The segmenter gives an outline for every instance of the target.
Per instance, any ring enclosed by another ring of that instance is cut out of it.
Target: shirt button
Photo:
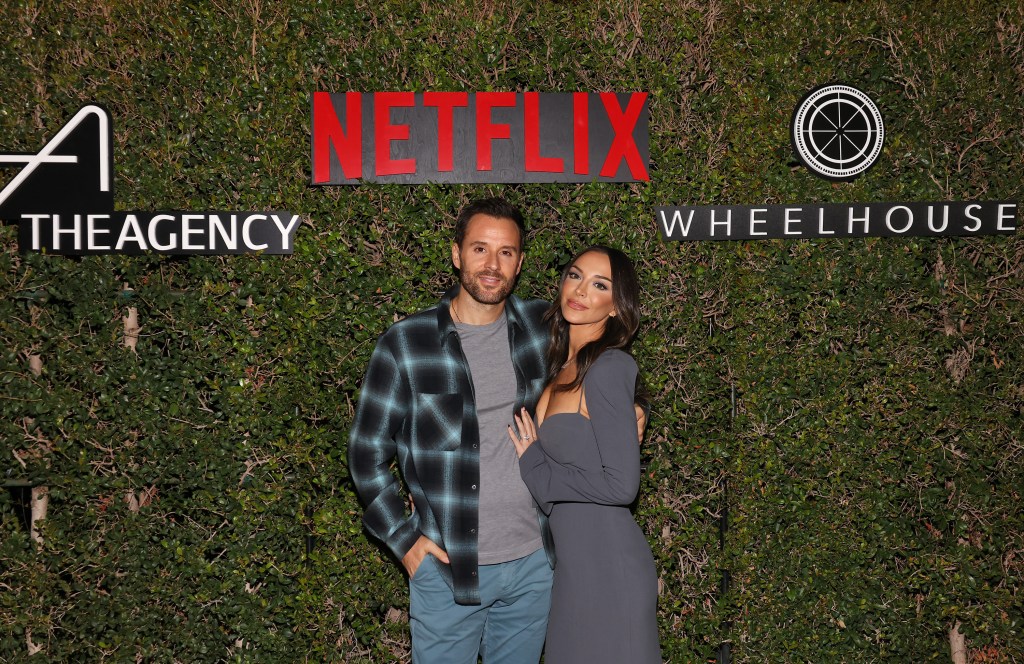
[[[475,577],[477,576],[477,572],[475,571],[473,572],[471,572],[471,576]]]
[[[477,530],[474,528],[469,531],[473,534],[476,534]]]
[[[478,445],[477,444],[473,444],[472,447],[473,449],[477,449],[478,447]]]

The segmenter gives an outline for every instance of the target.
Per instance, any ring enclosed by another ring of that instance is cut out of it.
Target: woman
[[[563,272],[558,299],[547,313],[552,335],[548,352],[549,380],[537,406],[538,427],[525,409],[514,418],[517,429],[508,429],[520,459],[520,473],[540,507],[549,516],[557,557],[545,651],[545,664],[644,664],[661,662],[656,619],[657,579],[652,553],[629,508],[637,496],[640,480],[640,460],[634,405],[637,365],[626,351],[639,324],[639,291],[633,265],[621,251],[597,245],[581,252]]]

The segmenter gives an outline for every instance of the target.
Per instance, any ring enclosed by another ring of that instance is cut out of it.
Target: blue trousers
[[[548,564],[544,550],[540,549],[529,556],[508,562],[479,566],[481,605],[461,605],[455,603],[452,590],[439,572],[439,563],[432,555],[426,557],[410,581],[410,620],[412,636],[412,658],[414,664],[476,664],[481,654],[485,664],[538,664],[546,633],[553,573]]]

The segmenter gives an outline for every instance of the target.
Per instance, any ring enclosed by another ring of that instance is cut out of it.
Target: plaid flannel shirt
[[[349,439],[349,470],[366,509],[363,520],[368,531],[387,545],[400,561],[422,534],[446,550],[450,560],[450,579],[457,604],[480,603],[478,576],[479,432],[472,381],[448,307],[459,289],[457,285],[444,294],[438,305],[398,321],[381,336],[370,359]],[[524,301],[512,295],[505,302],[511,354],[517,380],[516,411],[524,406],[532,412],[543,389],[548,331],[540,320],[548,304],[540,300]],[[415,507],[410,515],[400,493],[400,482],[390,468],[395,457]],[[546,551],[553,563],[553,546],[545,517],[538,512]]]

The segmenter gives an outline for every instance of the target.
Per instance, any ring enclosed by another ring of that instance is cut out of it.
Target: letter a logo
[[[21,166],[21,170],[0,192],[0,219],[16,221],[24,214],[40,213],[55,214],[92,213],[108,213],[113,211],[112,129],[109,113],[99,105],[88,105],[79,110],[37,154],[0,154],[0,167]]]

